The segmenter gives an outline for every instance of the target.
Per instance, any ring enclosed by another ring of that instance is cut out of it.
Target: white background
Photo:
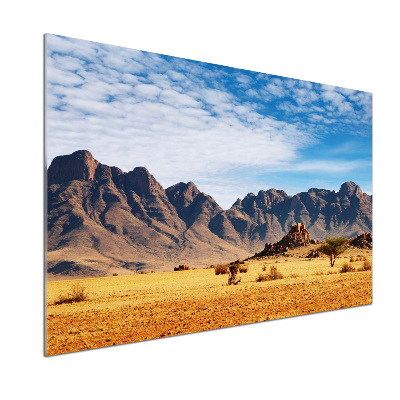
[[[1,178],[1,230],[2,238],[1,277],[1,378],[0,392],[5,399],[116,399],[125,398],[148,399],[227,399],[231,398],[314,399],[390,399],[398,397],[399,347],[398,317],[399,313],[399,243],[395,236],[399,193],[398,175],[399,146],[399,24],[395,1],[273,1],[156,1],[14,1],[2,6],[1,17]],[[373,92],[374,96],[374,305],[177,337],[47,358],[43,355],[43,36],[46,32],[268,73]]]

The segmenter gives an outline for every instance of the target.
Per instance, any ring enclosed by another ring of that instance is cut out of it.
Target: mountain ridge
[[[257,195],[250,193],[238,200],[227,210],[223,210],[211,196],[200,191],[193,182],[181,182],[164,189],[145,167],[137,167],[128,172],[102,164],[87,150],[79,150],[71,154],[55,157],[48,169],[48,266],[50,275],[58,276],[101,276],[113,273],[130,273],[143,270],[167,270],[180,263],[199,267],[232,259],[243,258],[262,249],[266,242],[275,242],[282,238],[293,223],[304,223],[311,235],[317,239],[337,235],[351,237],[372,230],[372,197],[362,192],[361,188],[352,181],[343,183],[338,192],[315,188],[290,196],[280,189],[260,190]]]

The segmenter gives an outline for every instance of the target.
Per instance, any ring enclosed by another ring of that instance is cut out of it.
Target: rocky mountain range
[[[199,191],[193,182],[176,184],[166,189],[162,187],[146,168],[138,167],[127,173],[116,167],[107,166],[95,160],[89,151],[81,150],[68,155],[55,157],[48,170],[48,245],[47,260],[49,276],[54,278],[80,276],[99,276],[156,270],[170,270],[179,264],[186,264],[194,268],[245,257],[263,249],[266,242],[275,242],[282,238],[294,223],[303,223],[312,237],[321,240],[328,236],[341,236],[352,237],[372,230],[372,197],[362,192],[361,188],[352,182],[345,182],[338,192],[321,189],[312,189],[289,197],[284,191],[274,189],[260,190],[257,195],[250,193],[243,199],[238,199],[229,210],[223,210],[212,197]]]

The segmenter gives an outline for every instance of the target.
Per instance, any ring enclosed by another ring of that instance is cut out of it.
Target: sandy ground
[[[338,260],[332,269],[327,258],[309,259],[298,257],[307,250],[302,249],[284,257],[247,261],[248,272],[239,274],[241,281],[238,285],[228,286],[228,275],[215,275],[214,269],[202,269],[174,272],[167,272],[48,282],[47,287],[47,355],[52,355],[201,331],[355,306],[372,303],[372,271],[357,271],[365,262],[364,258],[371,262],[371,251],[352,249]],[[67,304],[55,304],[59,297],[67,294],[76,285],[85,289],[88,297],[85,301]],[[283,279],[273,281],[257,282],[257,276],[268,273],[271,266],[276,266],[283,275]],[[346,262],[355,268],[357,272],[339,273],[341,266]],[[350,263],[350,256],[358,260]]]

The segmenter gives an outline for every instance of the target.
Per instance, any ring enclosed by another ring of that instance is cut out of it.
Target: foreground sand
[[[262,321],[372,303],[372,271],[337,273],[344,262],[349,262],[348,256],[337,261],[333,269],[326,258],[309,260],[293,256],[275,259],[247,262],[248,272],[240,274],[242,281],[236,286],[227,286],[227,275],[215,275],[214,269],[204,269],[184,271],[84,279],[69,281],[47,282],[47,355],[52,355],[119,344]],[[88,300],[77,303],[55,305],[59,296],[68,292],[77,284],[87,289]],[[255,282],[264,267],[268,273],[270,266],[276,266],[284,275],[285,279],[266,282]],[[371,251],[357,251],[371,260]],[[357,269],[363,265],[362,261],[349,263]]]

